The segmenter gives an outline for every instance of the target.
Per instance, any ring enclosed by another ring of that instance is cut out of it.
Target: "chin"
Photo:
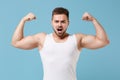
[[[62,36],[66,33],[65,32],[59,33],[56,31],[53,32],[59,37],[64,37]]]
[[[57,36],[62,37],[63,37],[65,33],[60,33],[62,34],[57,33]]]

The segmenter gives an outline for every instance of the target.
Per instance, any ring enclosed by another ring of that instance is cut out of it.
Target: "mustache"
[[[62,26],[58,26],[58,28],[62,28]]]

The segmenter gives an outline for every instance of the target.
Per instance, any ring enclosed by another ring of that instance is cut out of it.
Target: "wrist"
[[[96,22],[97,21],[93,16],[92,21],[92,22]]]
[[[27,21],[23,18],[22,17],[21,22],[25,23]]]

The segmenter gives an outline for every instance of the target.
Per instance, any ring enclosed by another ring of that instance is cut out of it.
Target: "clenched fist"
[[[95,19],[93,16],[86,12],[86,13],[83,14],[82,18],[83,20],[92,21]]]
[[[25,21],[29,21],[35,19],[36,19],[36,17],[33,13],[29,13],[22,19]]]

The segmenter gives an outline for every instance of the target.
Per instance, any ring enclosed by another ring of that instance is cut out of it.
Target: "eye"
[[[57,23],[60,21],[56,20],[53,22]]]
[[[63,24],[67,22],[68,21],[64,20],[60,22],[63,23]]]
[[[63,23],[65,23],[65,21],[60,22]]]

